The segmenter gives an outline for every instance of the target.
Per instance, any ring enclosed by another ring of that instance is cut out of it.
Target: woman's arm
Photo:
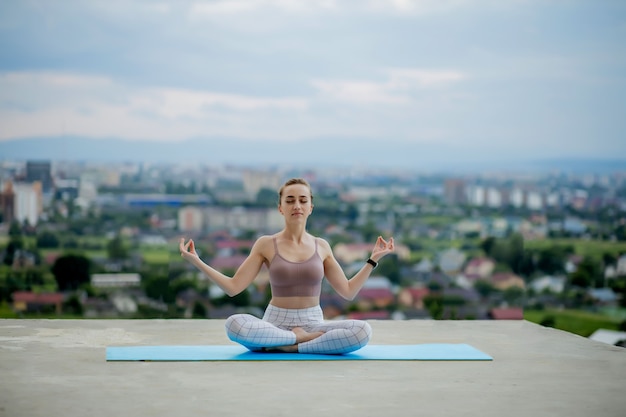
[[[344,299],[351,300],[356,296],[369,277],[374,267],[365,261],[362,268],[350,279],[348,279],[335,257],[330,246],[326,241],[322,240],[327,254],[324,260],[324,265],[325,275],[333,289]],[[394,251],[394,239],[390,238],[388,242],[379,236],[370,257],[373,261],[377,262],[386,255]]]
[[[232,297],[240,293],[245,289],[253,282],[265,261],[265,257],[262,254],[261,248],[263,244],[261,237],[254,245],[249,255],[240,266],[232,278],[227,276],[213,268],[201,260],[196,251],[194,243],[192,239],[185,243],[185,239],[181,238],[179,246],[182,257],[193,265],[208,277],[211,281],[217,285],[228,295]]]

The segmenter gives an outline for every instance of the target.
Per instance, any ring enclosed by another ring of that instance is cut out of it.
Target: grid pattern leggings
[[[371,327],[367,322],[359,320],[348,320],[324,321],[320,306],[302,309],[286,309],[276,307],[270,304],[267,308],[262,319],[249,314],[236,314],[229,317],[225,324],[227,335],[231,340],[240,344],[253,351],[257,351],[266,348],[292,345],[296,343],[296,335],[290,330],[295,327],[300,327],[309,332],[321,331],[325,334],[310,341],[298,344],[298,353],[335,354],[342,354],[354,351],[366,345],[371,337]]]

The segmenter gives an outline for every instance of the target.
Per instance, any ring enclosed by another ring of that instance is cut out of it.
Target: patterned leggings
[[[269,304],[262,319],[249,314],[236,314],[229,317],[225,324],[227,335],[231,340],[240,344],[253,351],[258,351],[265,347],[275,347],[292,345],[296,343],[296,335],[290,330],[295,327],[300,327],[309,332],[323,331],[324,334],[310,341],[298,344],[298,353],[335,354],[342,354],[354,351],[366,345],[371,337],[371,326],[365,321],[355,320],[324,321],[320,306],[302,309],[286,309],[276,307]]]

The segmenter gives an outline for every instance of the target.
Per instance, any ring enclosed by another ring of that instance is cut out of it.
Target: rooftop
[[[599,342],[525,321],[487,321],[372,320],[373,344],[466,343],[494,357],[492,361],[388,361],[138,362],[105,362],[105,347],[115,345],[184,345],[231,344],[224,332],[224,320],[11,320],[0,320],[0,416],[93,416],[303,416],[450,416],[513,417],[517,416],[620,417],[625,416],[626,349]]]

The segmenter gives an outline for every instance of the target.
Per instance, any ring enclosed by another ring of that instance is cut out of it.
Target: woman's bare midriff
[[[292,309],[303,309],[318,306],[320,302],[319,297],[313,296],[282,297],[273,296],[269,304],[279,308]]]

